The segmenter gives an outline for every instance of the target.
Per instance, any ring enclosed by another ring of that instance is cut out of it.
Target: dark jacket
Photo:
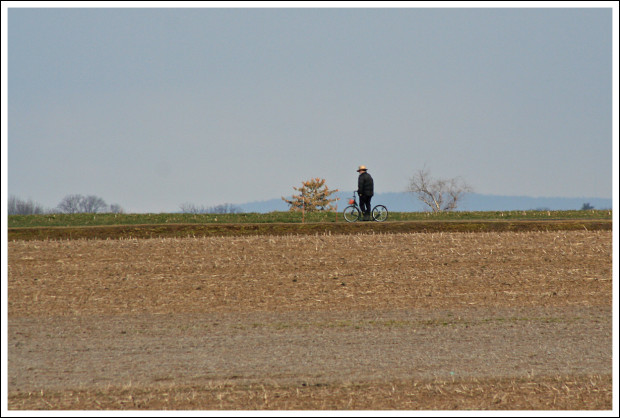
[[[374,196],[374,184],[373,179],[368,172],[362,172],[358,178],[358,194],[368,196]]]

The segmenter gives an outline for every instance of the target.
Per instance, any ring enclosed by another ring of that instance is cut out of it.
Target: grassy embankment
[[[363,233],[367,232],[384,233],[411,232],[474,232],[540,230],[612,229],[612,210],[589,210],[584,211],[516,211],[431,213],[427,212],[396,212],[390,214],[387,222],[360,222],[352,224],[345,222],[340,212],[319,212],[302,214],[298,212],[246,213],[238,214],[177,214],[171,213],[149,214],[112,214],[108,213],[84,214],[13,215],[8,217],[8,240],[54,239],[100,239],[203,236],[216,235],[273,235],[335,233]]]

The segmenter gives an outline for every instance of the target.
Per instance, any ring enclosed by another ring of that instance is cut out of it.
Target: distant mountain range
[[[588,204],[596,209],[611,209],[613,203],[611,198],[603,198],[585,197],[581,198],[547,197],[508,196],[488,195],[472,193],[467,195],[457,209],[463,211],[499,211],[522,210],[580,210],[584,204]],[[429,208],[415,198],[414,194],[403,192],[394,192],[390,193],[381,193],[374,196],[372,200],[372,205],[383,204],[392,212],[414,212],[425,211]],[[280,198],[234,205],[247,213],[266,213],[274,211],[287,211],[290,207]],[[348,200],[352,197],[352,192],[340,192],[333,195],[340,198],[337,209],[341,210],[348,205]]]

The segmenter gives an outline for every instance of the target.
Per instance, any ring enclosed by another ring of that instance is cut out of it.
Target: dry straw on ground
[[[512,233],[459,233],[220,237],[110,240],[14,241],[8,247],[9,404],[12,409],[42,408],[184,409],[611,409],[611,231],[556,231]],[[96,370],[97,361],[110,366],[110,370]],[[113,369],[113,359],[124,368]],[[458,341],[468,350],[459,352]]]

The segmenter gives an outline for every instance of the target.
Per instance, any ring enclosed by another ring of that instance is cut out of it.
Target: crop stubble
[[[507,409],[611,409],[611,231],[559,231],[520,233],[460,233],[221,237],[109,240],[21,241],[9,242],[9,404],[14,408],[78,408],[319,409],[451,409],[456,408]]]

